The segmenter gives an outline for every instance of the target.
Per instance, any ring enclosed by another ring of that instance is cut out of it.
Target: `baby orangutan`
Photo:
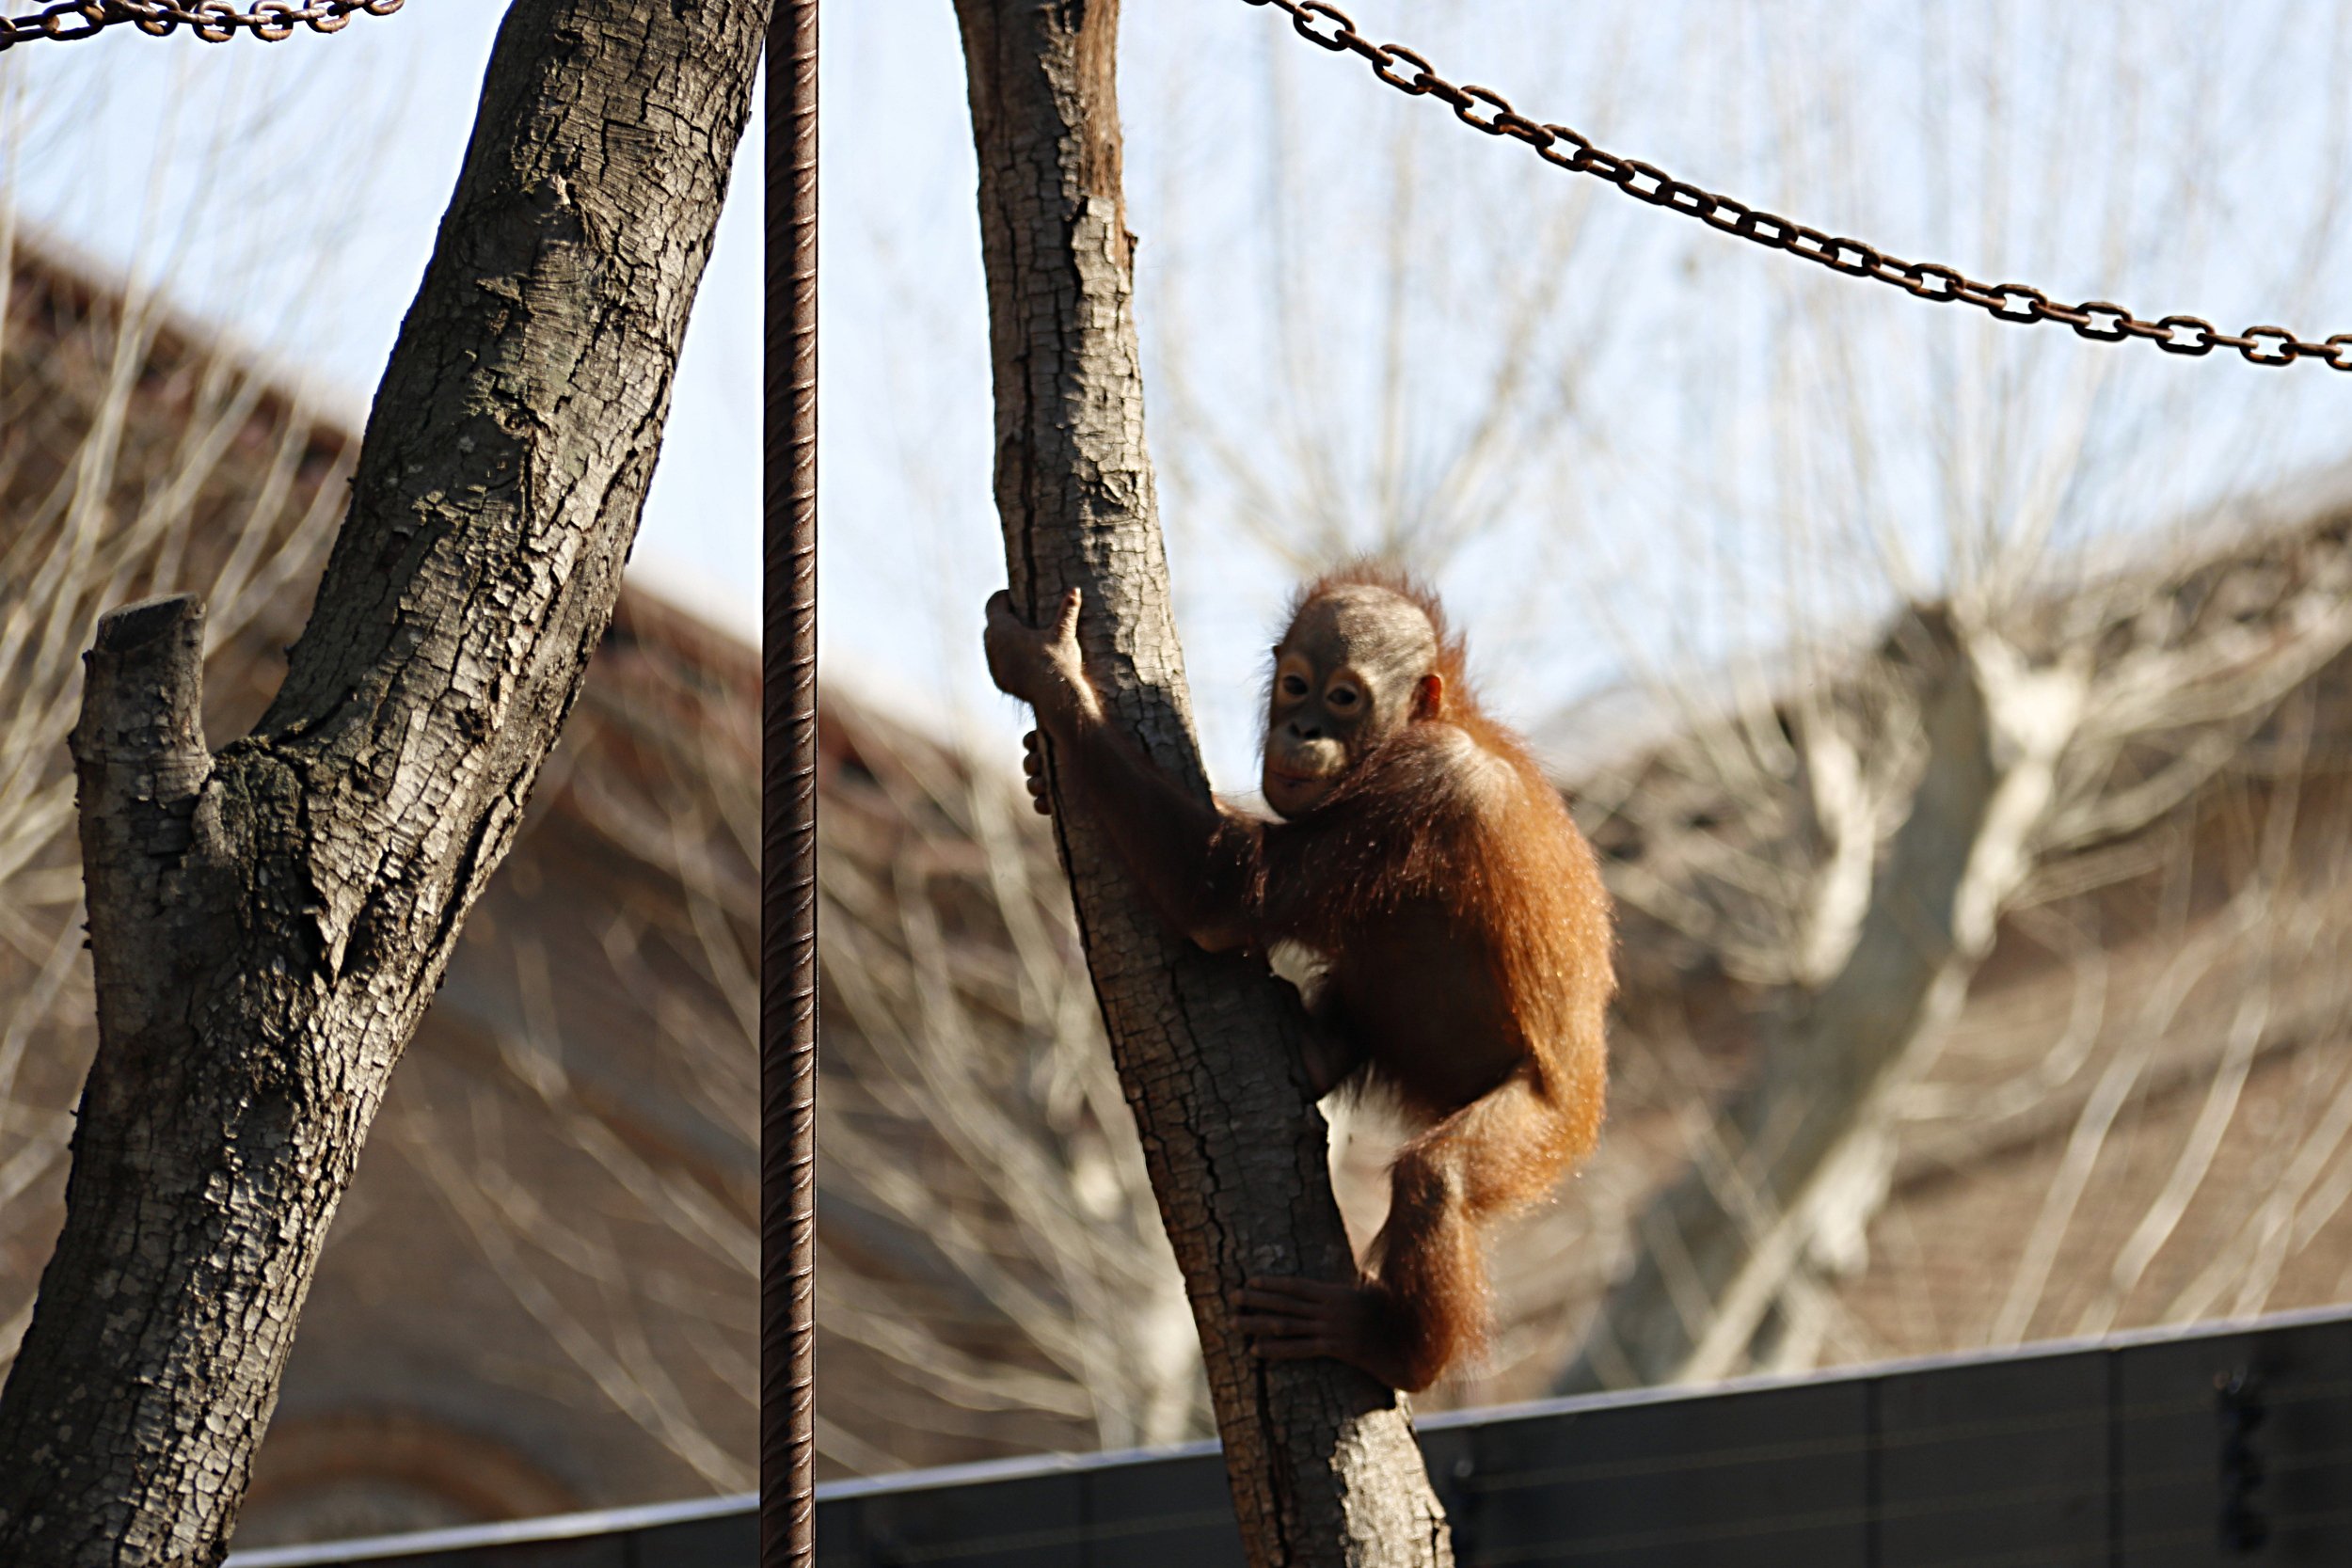
[[[1604,1016],[1613,990],[1611,911],[1591,850],[1521,742],[1481,712],[1464,681],[1464,651],[1434,598],[1399,576],[1352,567],[1307,587],[1275,652],[1263,749],[1263,791],[1279,820],[1267,821],[1188,797],[1107,722],[1075,642],[1080,594],[1068,593],[1049,631],[1029,629],[1000,593],[989,604],[986,647],[991,673],[1002,690],[1031,704],[1059,762],[1062,784],[1085,803],[1163,915],[1210,951],[1297,942],[1323,963],[1307,1068],[1318,1094],[1347,1085],[1390,1097],[1417,1130],[1392,1165],[1391,1212],[1357,1281],[1254,1277],[1236,1296],[1240,1324],[1262,1357],[1336,1357],[1399,1389],[1421,1390],[1481,1340],[1487,1312],[1478,1224],[1542,1197],[1594,1142],[1605,1086]],[[1036,733],[1027,737],[1029,790],[1041,812],[1049,809]]]

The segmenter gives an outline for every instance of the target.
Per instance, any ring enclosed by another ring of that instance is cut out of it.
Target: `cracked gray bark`
[[[742,127],[770,9],[766,0],[516,0],[502,24],[460,179],[369,420],[349,511],[281,690],[252,734],[208,753],[199,728],[201,607],[190,597],[158,599],[103,617],[87,664],[82,719],[73,737],[101,1042],[81,1101],[63,1231],[0,1406],[0,1562],[212,1565],[223,1555],[320,1249],[394,1063],[437,986],[465,914],[500,861],[612,609],[667,410],[674,368]]]
[[[1337,1362],[1258,1363],[1232,1329],[1226,1301],[1247,1274],[1348,1275],[1353,1263],[1328,1183],[1325,1127],[1295,1070],[1298,1006],[1259,961],[1203,954],[1163,927],[1084,816],[1061,809],[1054,817],[1093,980],[1162,1212],[1193,1305],[1244,1542],[1252,1565],[1451,1563],[1447,1528],[1400,1404],[1392,1392]],[[995,487],[1013,596],[1032,616],[1073,584],[1087,595],[1079,631],[1108,712],[1185,786],[1207,796],[1184,682],[1144,432],[1141,372],[1133,310],[1133,243],[1124,224],[1115,81],[1117,0],[957,0],[969,72],[993,352],[997,441]]]

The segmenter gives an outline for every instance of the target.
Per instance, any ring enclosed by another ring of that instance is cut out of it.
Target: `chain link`
[[[2255,325],[2232,335],[2199,318],[2176,314],[2147,322],[2112,301],[2058,304],[2038,289],[2018,283],[1983,284],[1940,263],[1906,261],[1853,239],[1835,236],[1685,182],[1648,164],[1608,152],[1568,126],[1528,119],[1493,88],[1447,81],[1422,55],[1399,44],[1377,44],[1359,34],[1345,12],[1320,0],[1243,0],[1253,7],[1273,6],[1288,15],[1298,36],[1332,53],[1351,53],[1365,60],[1381,82],[1412,97],[1431,97],[1449,106],[1461,122],[1486,135],[1520,140],[1553,166],[1599,178],[1640,200],[1699,219],[1715,229],[1847,275],[1899,286],[1917,298],[1969,304],[2002,321],[2024,325],[2056,321],[2093,342],[2147,340],[2166,353],[2200,357],[2217,347],[2233,348],[2249,363],[2275,367],[2309,357],[2338,371],[2352,371],[2352,333],[2311,342],[2277,325]]]
[[[167,36],[183,26],[207,42],[224,42],[244,31],[263,41],[278,41],[306,25],[315,33],[339,33],[358,14],[386,16],[401,10],[406,0],[262,0],[248,11],[241,10],[230,0],[67,0],[19,17],[0,17],[0,54],[22,43],[43,40],[70,41],[88,38],[125,23],[155,37]]]

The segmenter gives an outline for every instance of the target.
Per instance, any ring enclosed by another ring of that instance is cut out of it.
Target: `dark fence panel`
[[[1682,1564],[1784,1563],[1833,1568],[1867,1568],[1867,1383],[1840,1380],[1571,1409],[1549,1408],[1467,1426],[1473,1441],[1454,1515],[1464,1562],[1502,1564],[1573,1563],[1581,1568],[1679,1568]]]
[[[1421,1438],[1455,1528],[1458,1558],[1473,1568],[2170,1568],[2231,1563],[2352,1565],[2352,1312],[2331,1310],[2238,1326],[1862,1369],[1783,1382],[1564,1401],[1425,1420]],[[1217,1451],[1200,1444],[1165,1452],[996,1464],[818,1488],[818,1568],[1238,1568],[1242,1561]],[[753,1568],[757,1554],[754,1500],[746,1498],[232,1557],[230,1568],[310,1568],[380,1562],[405,1568]]]
[[[2141,1345],[2120,1354],[2115,1371],[2115,1530],[2126,1568],[2187,1568],[2242,1558],[2264,1564],[2352,1564],[2352,1323],[2335,1318]],[[2238,1388],[2217,1386],[2242,1378]]]
[[[2110,1559],[2111,1428],[2108,1387],[2113,1357],[2095,1354],[1947,1367],[1883,1380],[1875,1386],[1878,1485],[1875,1513],[1879,1562],[1893,1568],[1987,1560],[2080,1568],[2108,1568]]]

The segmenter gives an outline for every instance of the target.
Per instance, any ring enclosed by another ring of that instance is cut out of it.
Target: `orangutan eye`
[[[1343,686],[1334,689],[1328,693],[1327,700],[1332,707],[1343,710],[1351,707],[1358,701],[1358,693],[1354,689]]]
[[[1293,698],[1304,697],[1309,689],[1308,683],[1300,676],[1294,674],[1281,676],[1280,687],[1283,695]]]

